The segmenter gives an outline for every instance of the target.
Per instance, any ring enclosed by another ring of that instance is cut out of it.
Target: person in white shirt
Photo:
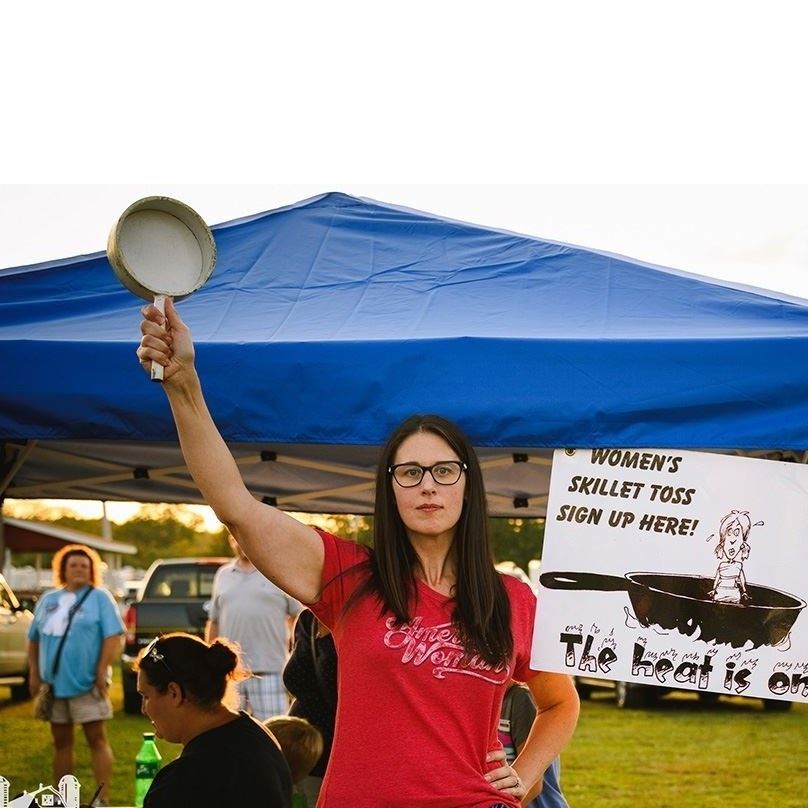
[[[239,683],[240,708],[262,721],[271,716],[285,713],[288,707],[288,700],[282,679],[282,672],[288,656],[290,632],[293,619],[303,608],[299,602],[286,594],[261,574],[249,560],[231,534],[228,538],[236,558],[220,567],[214,579],[210,618],[206,627],[206,640],[210,643],[219,636],[237,642],[243,653],[245,667],[252,673],[251,677]]]

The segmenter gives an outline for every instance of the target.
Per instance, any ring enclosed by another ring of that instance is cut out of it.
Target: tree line
[[[147,568],[156,558],[207,556],[231,556],[226,527],[214,532],[204,531],[202,517],[177,505],[143,505],[133,518],[122,524],[111,523],[112,540],[131,544],[139,548],[136,556],[126,556],[124,562],[135,567]],[[529,560],[541,558],[544,535],[544,519],[489,518],[489,520],[489,529],[495,561],[512,561],[527,573]],[[372,546],[373,518],[368,516],[328,515],[301,515],[305,521],[340,535]],[[65,513],[50,519],[43,513],[29,516],[33,521],[45,521],[101,537],[103,530],[101,518],[87,519]],[[33,563],[33,554],[15,553],[15,565]]]

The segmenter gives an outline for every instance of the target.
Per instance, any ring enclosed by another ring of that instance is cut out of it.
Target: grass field
[[[758,700],[723,699],[713,706],[703,706],[691,693],[668,696],[650,710],[617,710],[612,696],[604,692],[582,703],[582,712],[576,736],[562,758],[562,784],[572,808],[722,808],[797,808],[808,805],[808,705],[797,705],[788,713],[765,713]],[[8,689],[0,687],[0,773],[11,781],[11,794],[51,781],[50,740],[48,726],[31,718],[31,703],[11,704]],[[117,761],[111,793],[112,805],[131,805],[133,790],[133,763],[143,732],[152,729],[145,718],[122,714],[120,682],[116,677],[112,690],[117,717],[107,725]],[[95,791],[84,738],[77,738],[77,775],[83,784],[85,800]],[[178,755],[179,747],[158,740],[164,763]]]
[[[674,694],[659,700],[653,710],[617,710],[612,694],[603,692],[582,703],[582,714],[574,739],[562,757],[562,783],[571,808],[681,808],[794,808],[808,806],[808,705],[800,704],[785,713],[765,713],[759,699],[723,698],[710,707],[701,704],[695,694]]]
[[[12,796],[24,790],[33,791],[40,782],[47,784],[52,782],[51,746],[49,724],[33,719],[31,702],[13,703],[9,701],[10,689],[0,687],[0,773],[10,781]],[[154,731],[146,717],[125,715],[122,710],[122,693],[119,672],[116,668],[111,692],[115,714],[114,719],[107,723],[107,730],[116,759],[115,775],[111,784],[110,805],[133,805],[134,789],[134,760],[141,744],[143,731]],[[95,790],[95,783],[89,763],[89,754],[81,729],[76,730],[76,775],[82,785],[82,800],[89,800]],[[179,754],[181,747],[158,740],[164,764]]]

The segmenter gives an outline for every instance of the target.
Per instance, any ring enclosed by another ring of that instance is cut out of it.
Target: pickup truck
[[[33,618],[32,612],[19,601],[4,577],[0,574],[0,685],[10,687],[12,700],[21,701],[29,698],[28,677],[27,632]]]
[[[132,666],[138,654],[154,637],[173,631],[182,631],[202,637],[210,608],[214,574],[229,559],[224,557],[202,557],[195,558],[158,559],[148,569],[136,599],[129,606],[124,616],[126,631],[124,648],[121,659],[124,708],[125,713],[141,713],[141,702],[136,685],[137,675]]]
[[[573,676],[580,699],[588,699],[594,690],[605,689],[614,690],[616,707],[629,709],[646,708],[652,708],[660,698],[669,693],[676,692],[676,688],[648,685],[636,682],[623,682],[584,676]],[[790,710],[793,702],[773,699],[761,699],[764,710],[772,712],[782,712]],[[719,699],[721,694],[713,692],[697,691],[699,702],[705,705],[715,704]],[[693,693],[692,689],[680,692]],[[747,698],[742,696],[738,698]]]

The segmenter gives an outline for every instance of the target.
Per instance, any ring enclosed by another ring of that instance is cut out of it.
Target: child
[[[536,715],[536,707],[529,688],[512,681],[504,698],[499,725],[499,736],[509,762],[515,759],[522,747]],[[569,808],[560,786],[560,758],[555,758],[544,774],[542,791],[537,798],[535,794],[535,786],[528,794],[531,799],[525,808]]]
[[[305,795],[299,790],[298,785],[309,773],[323,752],[323,739],[320,731],[305,719],[296,716],[280,715],[268,718],[263,725],[271,732],[278,742],[291,771],[293,787],[293,808],[309,808]]]

